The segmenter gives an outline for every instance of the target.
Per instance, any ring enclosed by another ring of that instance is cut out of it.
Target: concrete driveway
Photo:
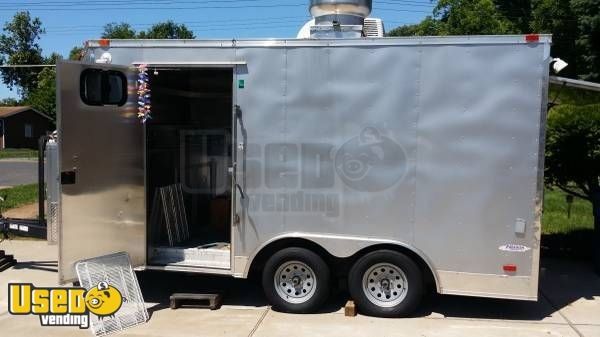
[[[0,162],[0,188],[9,187],[19,185],[37,183],[38,171],[37,160],[23,159],[2,159]]]
[[[541,277],[541,294],[539,302],[526,302],[484,299],[454,296],[432,296],[426,300],[422,310],[412,318],[398,319],[382,319],[363,316],[344,317],[342,307],[347,297],[338,293],[319,314],[294,315],[275,312],[268,307],[257,284],[246,280],[185,274],[147,272],[137,273],[151,318],[148,323],[122,332],[117,336],[203,336],[367,336],[575,336],[600,336],[600,278],[592,273],[590,266],[579,262],[552,259],[543,261]],[[20,262],[17,266],[0,273],[0,330],[4,336],[91,336],[90,332],[73,328],[45,328],[40,326],[38,318],[30,316],[14,316],[7,313],[7,282],[32,282],[37,286],[56,285],[56,247],[39,241],[11,241],[0,244],[0,248],[15,256]],[[186,308],[174,310],[168,309],[168,297],[172,292],[201,292],[218,291],[224,295],[225,306],[216,311]]]

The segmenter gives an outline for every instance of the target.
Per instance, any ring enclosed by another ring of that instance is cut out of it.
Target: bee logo
[[[123,298],[120,292],[117,288],[111,286],[106,282],[100,282],[97,286],[88,290],[85,296],[85,302],[89,311],[101,318],[104,318],[108,316],[113,316],[120,308],[123,302]]]

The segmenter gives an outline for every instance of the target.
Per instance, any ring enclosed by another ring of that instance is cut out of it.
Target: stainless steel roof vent
[[[309,10],[313,18],[306,23],[300,30],[296,37],[300,39],[330,39],[361,38],[366,37],[371,38],[382,37],[384,33],[382,19],[374,18],[368,18],[372,9],[372,0],[310,0]]]
[[[310,13],[315,19],[315,23],[318,25],[328,24],[343,25],[363,25],[364,19],[371,13],[372,7],[372,0],[310,0]]]

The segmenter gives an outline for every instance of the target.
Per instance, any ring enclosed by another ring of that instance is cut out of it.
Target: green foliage
[[[411,25],[406,25],[398,27],[388,32],[387,36],[428,36],[443,35],[445,30],[444,29],[444,24],[428,15],[423,21],[417,24]]]
[[[146,32],[141,31],[138,35],[138,38],[143,39],[194,39],[195,37],[192,31],[191,31],[183,24],[177,24],[170,20],[169,21],[158,23],[149,28]]]
[[[40,64],[44,62],[42,55],[42,51],[38,43],[40,35],[44,33],[41,22],[38,18],[32,18],[29,13],[25,11],[16,13],[12,20],[8,22],[4,25],[4,32],[0,36],[0,63],[5,64],[17,65],[30,64]],[[41,69],[37,68],[0,68],[3,82],[10,88],[17,86],[22,94],[26,94],[37,87],[37,76]]]
[[[592,215],[592,206],[589,201],[575,197],[571,206],[570,218],[568,215],[568,205],[566,201],[567,194],[556,188],[546,188],[544,195],[544,205],[542,217],[542,238],[541,247],[543,256],[567,257],[583,259],[588,259],[593,256],[594,219]]]
[[[18,207],[35,202],[38,197],[38,184],[31,184],[27,185],[22,185],[0,190],[0,196],[6,200],[4,202],[0,201],[0,211],[4,211],[9,209]]]
[[[508,34],[517,32],[516,27],[497,10],[493,0],[439,0],[437,5],[434,9],[434,16],[444,23],[444,33],[447,35],[470,35],[479,34],[483,35],[492,34]]]
[[[600,82],[600,0],[438,0],[432,16],[427,17],[419,23],[397,27],[389,32],[388,36],[458,35],[465,35],[529,33],[549,33],[553,35],[552,55],[568,62],[569,66],[561,72],[561,76],[575,77],[594,82]]]
[[[9,107],[13,106],[17,106],[21,105],[21,104],[20,100],[13,98],[8,97],[10,98],[5,98],[0,100],[0,106],[9,106]]]
[[[548,96],[549,97],[549,101],[557,104],[578,105],[600,104],[600,92],[585,90],[563,86],[561,85],[551,84]]]
[[[574,77],[578,72],[578,68],[575,44],[575,39],[578,33],[577,24],[571,6],[571,0],[534,0],[531,25],[532,31],[539,33],[549,33],[553,34],[552,55],[555,57],[560,57],[568,62],[570,65],[561,72],[561,76]]]
[[[438,35],[468,35],[507,34],[519,32],[517,26],[501,14],[492,0],[439,0],[433,11],[433,16],[428,16],[418,24],[401,26],[389,32],[387,36],[415,36]]]
[[[591,81],[600,82],[600,0],[572,0],[571,3],[574,13],[577,18],[579,33],[575,42],[577,53],[578,74],[581,79]]]
[[[136,36],[136,31],[132,28],[130,24],[122,22],[123,23],[109,23],[104,26],[104,30],[101,36],[102,38],[111,39],[134,39]]]
[[[56,121],[56,72],[54,68],[48,68],[43,69],[38,75],[37,88],[30,93],[25,100],[25,104],[29,105],[37,110],[46,114]]]
[[[17,65],[21,64],[32,65],[44,64],[53,65],[62,57],[56,53],[44,58],[38,42],[40,35],[44,32],[41,21],[37,18],[32,18],[28,12],[17,12],[11,21],[5,24],[3,33],[0,37],[0,62]],[[23,68],[1,68],[4,83],[10,87],[17,86],[22,100],[7,99],[2,104],[13,106],[27,104],[55,119],[56,114],[55,93],[55,69],[51,67],[27,67]]]
[[[566,105],[560,105],[550,111],[548,118],[546,149],[546,167],[545,176],[548,183],[559,187],[589,200],[600,191],[599,185],[600,173],[600,103],[582,106]]]
[[[532,5],[531,0],[494,0],[496,7],[501,14],[512,23],[519,33],[531,33],[530,23],[532,16]]]
[[[77,61],[81,60],[82,56],[83,56],[84,48],[80,47],[73,47],[70,51],[69,56],[69,60]]]
[[[59,54],[55,52],[54,52],[49,56],[44,58],[44,64],[51,65],[56,65],[58,61],[63,59],[62,55]]]
[[[544,194],[544,206],[542,220],[542,234],[555,234],[559,233],[564,234],[574,231],[583,230],[592,230],[594,227],[594,220],[592,214],[592,206],[589,201],[579,198],[574,198],[571,208],[571,213],[569,218],[568,213],[568,205],[566,201],[566,193],[557,189],[553,189],[547,188]]]
[[[138,33],[127,23],[110,23],[105,26],[102,34],[102,38],[115,39],[191,39],[195,38],[193,32],[187,28],[186,24],[178,24],[170,20],[165,22],[160,22],[152,26],[146,31],[142,31]]]

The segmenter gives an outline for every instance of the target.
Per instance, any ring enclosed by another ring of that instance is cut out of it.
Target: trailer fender
[[[291,232],[278,235],[265,242],[253,251],[250,255],[245,266],[242,277],[246,279],[249,275],[253,265],[261,252],[274,246],[279,242],[290,240],[290,239],[299,240],[312,243],[313,248],[317,250],[317,253],[325,253],[337,258],[348,258],[362,251],[366,250],[370,247],[383,245],[399,247],[409,251],[418,256],[429,270],[433,278],[437,292],[440,292],[438,276],[433,264],[427,256],[422,251],[411,245],[400,241],[377,238],[349,236],[329,234],[322,234],[299,232]]]

